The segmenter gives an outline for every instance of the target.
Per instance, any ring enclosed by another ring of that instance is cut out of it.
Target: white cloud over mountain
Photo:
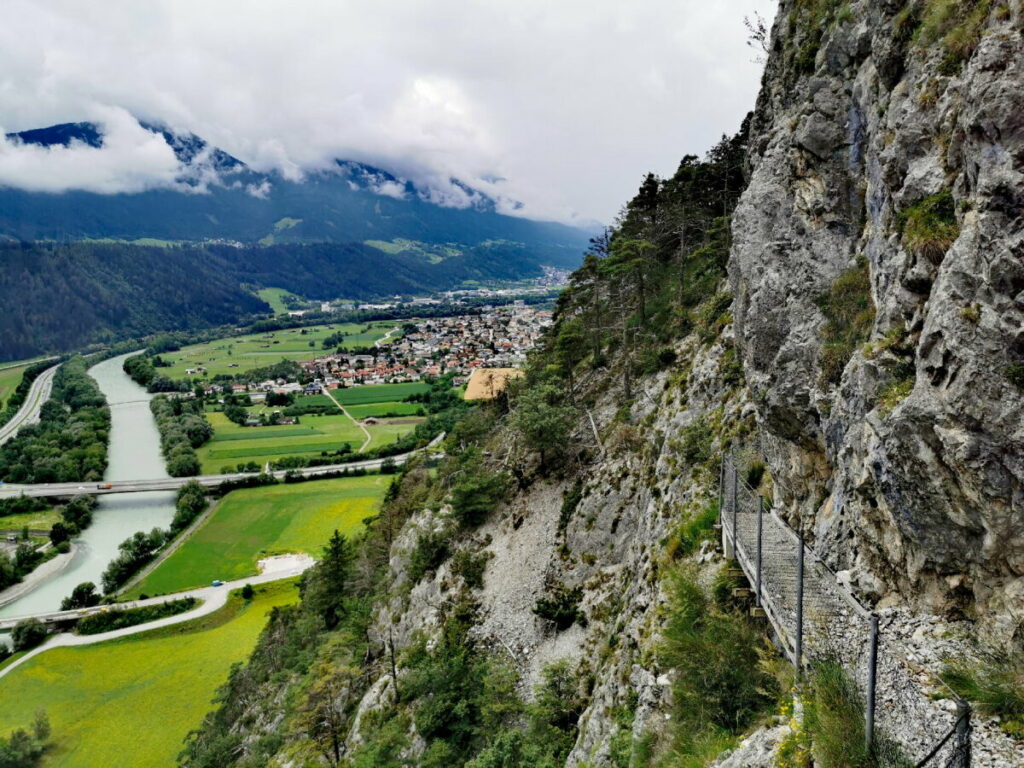
[[[46,149],[0,142],[0,183],[45,191],[78,188],[111,193],[174,184],[180,165],[162,138],[137,126],[131,115],[196,134],[260,170],[276,169],[293,179],[342,157],[379,165],[453,200],[467,193],[449,182],[453,176],[500,200],[522,200],[520,214],[566,220],[576,217],[609,220],[648,170],[669,174],[684,153],[703,153],[722,133],[734,131],[753,100],[760,70],[745,42],[744,14],[773,14],[774,0],[732,0],[726,4],[693,0],[465,2],[454,0],[396,0],[386,3],[357,3],[350,0],[218,0],[214,3],[197,0],[109,0],[93,5],[69,0],[9,0],[0,30],[0,123],[7,132],[91,119],[104,122],[108,137],[102,150],[84,145]],[[399,184],[380,189],[383,194],[403,194]]]

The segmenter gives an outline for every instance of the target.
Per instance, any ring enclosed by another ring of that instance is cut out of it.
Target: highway
[[[231,473],[191,477],[102,482],[49,483],[28,485],[8,484],[0,486],[0,498],[17,496],[65,498],[81,495],[103,495],[152,491],[173,491],[194,480],[206,487],[215,487],[226,481],[235,481],[253,477],[256,473]],[[379,469],[386,459],[371,459],[360,461],[290,470],[279,470],[269,473],[279,480],[284,478],[288,471],[310,478],[347,469]],[[443,432],[424,448],[388,458],[396,465],[402,465],[412,456],[436,446],[444,437]]]
[[[16,414],[7,423],[0,427],[0,445],[13,438],[22,426],[35,423],[39,420],[39,416],[42,405],[50,396],[53,380],[59,365],[55,365],[40,374],[33,382],[24,403]]]

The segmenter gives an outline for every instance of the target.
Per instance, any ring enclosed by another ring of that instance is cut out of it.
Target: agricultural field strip
[[[244,578],[215,587],[211,586],[187,590],[179,593],[118,604],[121,609],[163,604],[166,600],[193,597],[201,603],[190,611],[143,624],[93,635],[76,635],[69,633],[54,634],[42,645],[34,649],[0,671],[0,679],[39,654],[54,648],[95,644],[195,619],[212,613],[226,604],[230,591],[241,588],[247,583],[255,585],[293,578],[303,573],[313,562],[296,568]]]

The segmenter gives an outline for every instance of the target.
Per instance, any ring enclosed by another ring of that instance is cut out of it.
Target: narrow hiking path
[[[324,394],[340,409],[342,413],[350,419],[364,434],[366,439],[357,452],[361,453],[366,450],[372,441],[372,436],[362,423],[356,420],[333,395],[329,389],[323,389]]]

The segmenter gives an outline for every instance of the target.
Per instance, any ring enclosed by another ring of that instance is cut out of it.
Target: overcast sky
[[[609,222],[649,170],[670,175],[684,153],[703,154],[721,134],[734,132],[756,97],[761,68],[747,44],[743,16],[758,11],[771,21],[776,0],[507,0],[499,3],[480,0],[161,0],[7,0],[0,32],[0,127],[7,132],[84,119],[103,122],[109,133],[106,149],[44,152],[0,141],[0,183],[50,191],[73,187],[105,192],[130,191],[172,183],[177,169],[170,149],[135,124],[132,115],[198,134],[260,170],[278,169],[295,177],[339,157],[374,162],[422,182],[454,175],[493,194],[523,201],[530,216]]]

